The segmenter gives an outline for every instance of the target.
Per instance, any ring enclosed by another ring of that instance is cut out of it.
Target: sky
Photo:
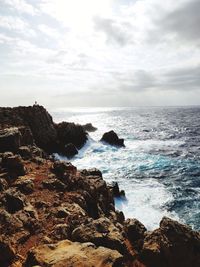
[[[86,107],[149,106],[200,105],[200,0],[95,0],[0,0],[0,106],[32,105],[35,101],[50,108],[67,107]]]

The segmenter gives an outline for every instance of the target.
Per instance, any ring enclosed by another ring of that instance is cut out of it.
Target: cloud
[[[98,31],[103,32],[106,36],[106,40],[108,44],[112,43],[117,44],[122,47],[132,42],[132,38],[130,34],[131,29],[131,25],[129,23],[125,22],[118,22],[112,19],[105,18],[99,17],[95,17],[94,20],[95,30]]]
[[[40,24],[39,26],[38,24],[38,28],[42,33],[47,35],[52,38],[57,38],[61,37],[59,32],[58,29],[52,28],[54,27],[49,27],[49,26],[44,24]]]
[[[21,13],[25,13],[30,15],[34,15],[38,13],[38,10],[26,1],[24,0],[0,0],[0,4],[6,6],[8,6],[11,10],[20,12]]]
[[[11,31],[13,33],[18,33],[29,36],[36,36],[36,34],[34,30],[30,27],[29,23],[22,19],[16,16],[1,16],[0,14],[0,27],[7,30]]]
[[[178,5],[175,10],[171,9],[171,11],[166,12],[163,16],[158,19],[154,20],[155,29],[149,33],[152,40],[155,38],[156,42],[158,39],[171,40],[176,40],[182,43],[186,42],[195,44],[200,45],[200,27],[199,29],[200,21],[200,0],[191,0]]]

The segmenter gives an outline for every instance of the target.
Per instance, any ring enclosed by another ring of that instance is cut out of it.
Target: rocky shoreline
[[[86,127],[66,122],[55,124],[47,111],[41,106],[36,105],[31,107],[0,108],[0,266],[5,267],[53,266],[57,267],[74,266],[90,267],[94,266],[173,267],[200,267],[200,233],[194,231],[189,227],[165,217],[161,220],[159,228],[151,232],[147,231],[144,225],[136,219],[125,219],[123,213],[115,209],[114,202],[114,196],[120,197],[120,192],[117,185],[108,185],[103,179],[101,172],[97,169],[79,170],[69,162],[57,161],[50,155],[55,152],[71,156],[86,143],[87,137]],[[112,132],[115,139],[111,143],[122,146],[124,145],[123,140],[116,137]],[[95,130],[90,124],[88,129]]]

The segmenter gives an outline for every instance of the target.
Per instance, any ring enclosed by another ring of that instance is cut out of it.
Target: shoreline
[[[5,253],[0,258],[1,266],[32,266],[36,265],[45,266],[68,266],[91,266],[102,263],[98,266],[127,266],[149,267],[200,266],[200,233],[195,231],[188,227],[166,217],[161,220],[159,228],[151,232],[147,231],[143,224],[136,219],[125,219],[123,213],[116,210],[114,206],[114,197],[116,193],[113,187],[109,186],[102,178],[102,173],[96,169],[78,171],[71,163],[56,161],[50,156],[49,152],[56,151],[62,151],[62,145],[66,146],[66,139],[72,140],[82,148],[87,133],[81,127],[70,123],[70,129],[74,129],[72,138],[69,132],[68,123],[56,125],[46,110],[40,106],[9,109],[0,109],[1,126],[0,141],[1,146],[0,163],[0,234],[5,238],[0,240],[0,246]],[[54,250],[54,255],[50,255],[49,248]],[[72,248],[72,254],[68,256],[67,251]],[[84,260],[88,258],[88,265],[84,265]],[[89,241],[93,245],[88,245]]]

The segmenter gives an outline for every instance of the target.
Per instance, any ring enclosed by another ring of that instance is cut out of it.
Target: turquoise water
[[[90,122],[95,126],[98,127],[98,131],[91,133],[88,142],[75,158],[71,161],[79,168],[85,168],[98,167],[103,173],[104,179],[109,182],[118,181],[120,188],[126,191],[127,201],[116,200],[116,204],[117,208],[123,211],[126,217],[135,217],[143,222],[149,230],[157,227],[161,218],[165,215],[190,225],[196,229],[200,229],[200,108],[137,108],[83,109],[59,110],[53,112],[53,116],[56,121],[72,121],[83,124]],[[125,148],[117,148],[104,145],[99,141],[103,133],[111,129],[115,130],[121,138],[125,139]]]

